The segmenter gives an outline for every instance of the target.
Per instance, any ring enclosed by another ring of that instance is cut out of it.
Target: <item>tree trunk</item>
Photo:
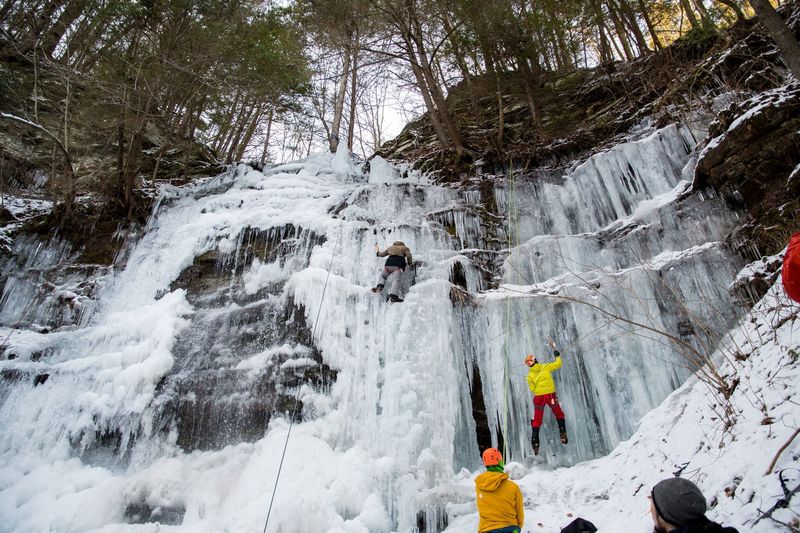
[[[76,19],[82,15],[89,2],[86,0],[72,0],[67,6],[57,19],[56,23],[46,31],[42,38],[42,49],[47,56],[51,57],[57,46],[68,28],[74,23]]]
[[[196,107],[198,108],[193,113],[189,126],[188,131],[184,138],[187,142],[189,146],[190,151],[192,147],[196,136],[196,129],[201,120],[202,116],[205,111],[206,104],[208,100],[208,95],[204,95],[200,103]]]
[[[617,3],[619,10],[622,15],[627,26],[633,34],[640,52],[640,54],[649,52],[650,49],[640,28],[634,12],[633,10],[626,0],[618,0]]]
[[[603,35],[606,35],[608,40],[616,53],[616,57],[620,59],[625,59],[626,57],[624,51],[620,47],[617,40],[613,39],[610,29],[603,23],[601,26],[601,30],[603,31]],[[612,61],[614,58],[612,55]]]
[[[693,2],[698,11],[700,15],[701,23],[704,29],[714,29],[715,25],[712,18],[702,0],[693,0]]]
[[[446,134],[435,105],[432,98],[431,93],[426,82],[425,77],[422,73],[420,68],[416,61],[416,57],[413,57],[411,67],[424,102],[433,127],[436,134],[443,147],[450,147],[452,143]]]
[[[435,110],[438,114],[440,120],[447,132],[454,148],[459,155],[464,155],[467,151],[465,148],[459,131],[448,111],[446,101],[443,93],[437,82],[436,77],[428,64],[428,68],[421,70],[429,87]],[[423,61],[427,61],[423,55]]]
[[[574,68],[574,63],[568,47],[561,27],[553,30],[555,37],[556,49],[560,51],[561,57],[561,62],[566,69],[569,70]]]
[[[117,185],[116,190],[117,200],[121,199],[124,195],[123,179],[124,175],[124,161],[125,139],[126,134],[125,127],[125,112],[123,111],[117,126],[117,144],[118,144],[116,161],[117,165]]]
[[[186,139],[189,127],[195,113],[196,102],[196,95],[194,94],[184,103],[182,115],[178,124],[174,128],[178,139]]]
[[[543,63],[544,70],[551,72],[556,70],[553,66],[551,60],[551,55],[546,45],[547,40],[544,37],[540,28],[536,28],[535,32],[537,37],[537,41],[545,44],[542,52],[539,57]]]
[[[412,13],[412,22],[414,31],[409,37],[409,44],[414,43],[419,61],[420,69],[426,81],[437,112],[442,123],[445,127],[454,148],[458,155],[463,155],[468,152],[464,146],[462,138],[455,123],[447,110],[447,106],[444,95],[433,71],[431,62],[428,58],[422,39],[422,29],[416,16],[416,13]]]
[[[239,145],[245,132],[245,129],[256,110],[257,106],[250,106],[245,103],[242,108],[242,112],[238,116],[236,128],[232,131],[233,135],[227,148],[226,163],[234,163],[234,157],[238,151]]]
[[[347,84],[350,72],[352,35],[350,35],[351,43],[345,49],[343,53],[343,59],[342,72],[334,102],[333,118],[329,142],[330,152],[336,153],[339,142],[339,133],[340,129]]]
[[[800,45],[785,22],[772,6],[768,0],[750,0],[750,4],[756,13],[759,20],[767,30],[777,45],[786,64],[796,80],[800,81]]]
[[[594,14],[594,23],[596,24],[599,38],[600,52],[600,62],[603,63],[611,62],[613,59],[613,55],[611,51],[611,45],[605,31],[605,26],[603,20],[603,15],[601,7],[597,2],[592,2],[592,6]]]
[[[243,113],[247,107],[247,101],[241,102],[242,91],[239,90],[224,123],[224,127],[220,128],[219,139],[215,146],[215,150],[219,153],[221,158],[226,159],[224,154],[228,153],[231,141],[236,132]]]
[[[551,26],[547,26],[545,30],[549,38],[549,43],[545,42],[544,50],[552,50],[552,55],[555,61],[555,69],[559,72],[564,72],[567,68],[567,62],[562,54],[561,48],[558,43],[557,30]]]
[[[242,92],[240,88],[235,95],[233,102],[230,107],[230,110],[227,114],[227,120],[224,120],[220,126],[216,134],[211,142],[212,149],[219,154],[221,154],[222,144],[221,144],[227,136],[231,126],[231,122],[235,111],[238,107]]]
[[[495,75],[497,99],[498,111],[497,145],[497,153],[499,157],[502,152],[504,140],[504,108],[501,84],[500,80],[500,76],[497,72]]]
[[[626,60],[630,61],[635,58],[631,48],[625,26],[622,22],[613,3],[609,1],[607,5],[612,22],[614,25],[619,41],[622,46],[625,57]]]
[[[351,79],[351,94],[349,114],[349,125],[347,147],[352,152],[353,148],[354,136],[356,124],[356,107],[358,99],[357,96],[357,82],[359,49],[358,48],[358,33],[354,41]]]
[[[443,28],[448,36],[448,39],[452,48],[454,58],[463,78],[468,85],[471,81],[471,76],[463,52],[462,54],[460,43],[456,33],[445,11],[442,15]]]
[[[263,108],[264,104],[262,102],[256,107],[249,125],[243,136],[238,143],[238,147],[236,151],[236,160],[239,161],[243,160],[246,149],[249,144],[256,129],[258,122],[263,114]]]
[[[654,25],[653,24],[643,0],[638,0],[639,11],[643,18],[650,34],[651,38],[653,42],[653,46],[655,50],[659,50],[664,49]]]
[[[307,136],[308,140],[307,147],[305,154],[306,157],[310,157],[313,145],[313,139],[315,135],[315,124],[313,121],[310,126],[310,129]]]
[[[123,193],[122,202],[123,208],[129,218],[132,214],[135,207],[135,203],[133,191],[134,190],[136,177],[138,173],[143,134],[143,128],[137,128],[137,131],[132,135],[123,169]]]
[[[745,16],[743,12],[735,0],[716,0],[717,2],[722,4],[730,8],[735,14],[737,18],[737,21],[741,21],[745,20]]]
[[[133,122],[135,127],[128,146],[127,155],[124,161],[122,176],[122,206],[128,217],[131,217],[136,206],[134,191],[137,176],[139,172],[140,165],[142,144],[144,133],[152,107],[153,101],[153,95],[149,94],[143,107],[135,106],[134,109],[142,109],[135,117]]]
[[[525,79],[524,86],[526,94],[526,98],[533,123],[538,133],[541,132],[542,124],[538,109],[535,103],[533,92],[533,83],[534,75],[526,58],[520,58],[519,62]]]
[[[598,24],[598,30],[600,41],[601,63],[609,63],[614,61],[614,55],[611,49],[612,43],[608,37],[605,28],[605,26],[602,22]]]
[[[274,114],[274,104],[270,105],[270,109],[268,117],[267,126],[261,159],[260,160],[262,167],[266,164],[270,139],[273,120]]]
[[[490,75],[494,75],[496,69],[495,68],[496,59],[491,46],[487,42],[482,33],[479,33],[478,38],[479,46],[483,57],[486,74]]]
[[[686,14],[690,22],[692,29],[700,29],[701,25],[694,12],[691,5],[688,0],[680,0],[680,2],[682,9]]]

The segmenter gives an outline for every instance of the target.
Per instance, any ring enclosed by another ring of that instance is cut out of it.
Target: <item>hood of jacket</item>
[[[483,491],[491,492],[497,490],[502,482],[510,477],[505,473],[487,471],[476,477],[475,482],[477,488]]]

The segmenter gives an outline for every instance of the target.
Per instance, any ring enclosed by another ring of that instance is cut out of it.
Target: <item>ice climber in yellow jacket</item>
[[[524,522],[524,511],[522,494],[517,484],[510,480],[508,475],[504,471],[504,464],[502,456],[499,450],[495,448],[488,448],[482,456],[486,471],[475,478],[476,492],[476,502],[479,515],[479,533],[520,533]]]
[[[540,364],[535,356],[529,354],[525,359],[525,363],[529,368],[527,382],[533,395],[534,411],[534,417],[531,422],[532,428],[532,446],[535,454],[538,455],[540,446],[539,433],[543,418],[545,405],[549,405],[555,416],[559,427],[561,442],[566,445],[568,441],[565,423],[565,416],[559,404],[552,372],[562,367],[562,360],[553,340],[548,337],[548,343],[553,350],[555,361],[551,363]]]

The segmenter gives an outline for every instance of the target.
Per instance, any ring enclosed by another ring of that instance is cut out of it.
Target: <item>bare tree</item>
[[[777,45],[787,66],[796,79],[800,81],[800,45],[789,28],[772,6],[768,0],[749,0],[759,20],[764,26],[770,34]]]

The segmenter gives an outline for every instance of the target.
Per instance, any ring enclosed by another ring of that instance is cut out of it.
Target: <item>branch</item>
[[[424,68],[419,63],[410,58],[410,57],[390,52],[366,47],[362,47],[361,50],[380,55],[382,55],[405,62],[409,63],[413,66]]]
[[[66,164],[70,179],[74,179],[74,171],[69,153],[66,148],[58,138],[58,137],[42,126],[27,119],[3,112],[0,112],[0,118],[3,118],[21,123],[43,132],[53,140],[65,157]]]
[[[585,305],[614,320],[632,325],[646,330],[668,339],[688,352],[696,356],[697,360],[693,361],[687,357],[686,358],[697,366],[698,370],[713,381],[715,376],[709,376],[704,370],[703,363],[709,359],[689,344],[681,339],[667,332],[627,318],[604,309],[598,305],[573,297],[563,294],[537,293],[532,293],[511,289],[507,286],[502,288],[508,292],[517,293],[526,297],[543,297],[556,299],[570,302]],[[685,356],[685,352],[678,352]]]
[[[774,467],[777,462],[779,457],[782,453],[797,436],[800,432],[800,428],[798,428],[792,435],[783,445],[777,452],[764,475],[770,475]]]
[[[458,28],[464,24],[464,21],[460,21],[454,25],[434,48],[431,54],[429,65],[430,66],[432,65],[435,57],[438,52],[443,45],[449,38]]]

